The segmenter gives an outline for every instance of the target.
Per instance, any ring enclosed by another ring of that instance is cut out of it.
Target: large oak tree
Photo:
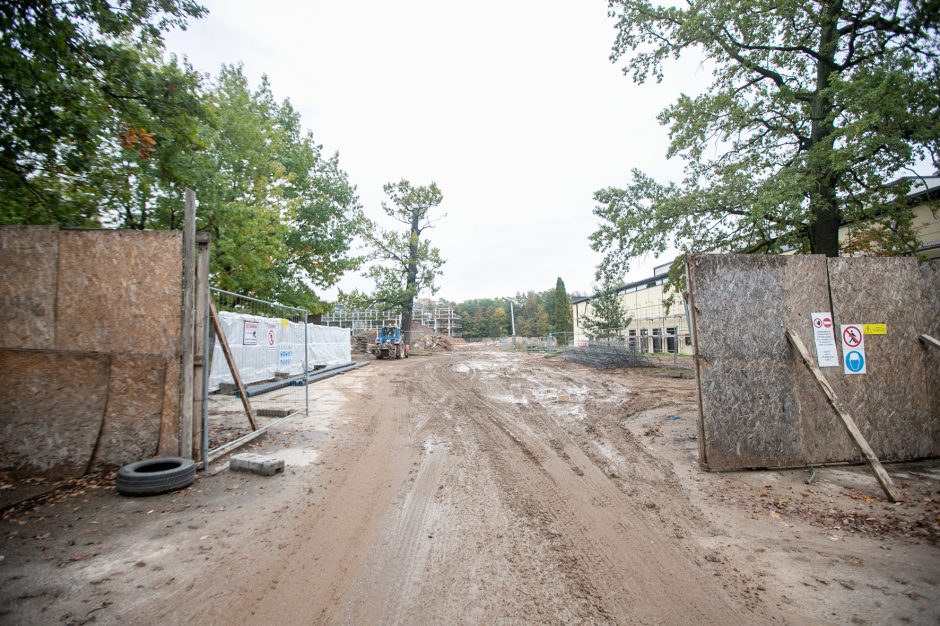
[[[660,114],[659,121],[670,129],[669,156],[685,159],[685,177],[681,183],[662,183],[636,169],[626,187],[602,189],[595,194],[601,224],[591,238],[593,248],[606,254],[599,273],[611,278],[624,274],[632,257],[673,247],[683,251],[734,251],[775,252],[786,248],[835,256],[839,254],[838,228],[845,223],[879,223],[895,240],[895,247],[910,249],[912,236],[906,214],[904,185],[888,186],[890,181],[919,167],[940,167],[940,36],[940,4],[932,0],[687,0],[677,5],[659,6],[644,0],[611,0],[610,15],[617,19],[617,35],[611,59],[627,61],[624,70],[637,84],[662,77],[667,61],[702,54],[713,79],[704,94],[682,96]]]

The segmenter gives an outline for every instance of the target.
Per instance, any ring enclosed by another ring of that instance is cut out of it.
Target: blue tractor
[[[396,326],[386,326],[378,329],[375,342],[370,348],[370,352],[375,355],[377,359],[389,358],[393,357],[399,359],[408,357],[408,347],[405,342],[400,328]]]

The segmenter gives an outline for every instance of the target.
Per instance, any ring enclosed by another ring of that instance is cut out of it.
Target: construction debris
[[[243,453],[231,456],[229,467],[231,471],[243,471],[265,476],[272,476],[278,473],[283,473],[285,465],[284,460],[252,453]]]
[[[611,343],[590,343],[586,345],[569,347],[564,353],[565,358],[570,361],[591,367],[600,368],[646,367],[651,367],[652,363],[648,355],[632,350],[623,344]]]

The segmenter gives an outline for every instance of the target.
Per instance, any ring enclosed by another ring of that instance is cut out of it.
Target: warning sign
[[[879,323],[877,324],[863,324],[863,330],[865,335],[887,335],[887,325],[884,323]]]
[[[842,325],[842,337],[845,347],[849,348],[853,348],[861,346],[864,340],[864,334],[861,325],[855,324]]]
[[[864,342],[864,335],[862,325],[858,324],[845,324],[841,326],[843,345],[843,365],[845,374],[865,374],[867,371],[867,360],[865,355]]]
[[[258,322],[254,321],[245,320],[243,328],[243,345],[249,346],[252,345],[258,345],[259,334]]]
[[[832,316],[830,312],[811,313],[818,366],[823,367],[838,367],[839,363],[839,356],[834,336],[833,327]]]

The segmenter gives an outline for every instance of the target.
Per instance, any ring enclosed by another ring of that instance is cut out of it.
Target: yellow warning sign
[[[286,328],[289,326],[289,322],[287,319],[281,318],[280,321],[280,325],[282,328]]]
[[[884,323],[880,323],[878,324],[863,324],[863,333],[866,335],[887,335],[887,325]]]

